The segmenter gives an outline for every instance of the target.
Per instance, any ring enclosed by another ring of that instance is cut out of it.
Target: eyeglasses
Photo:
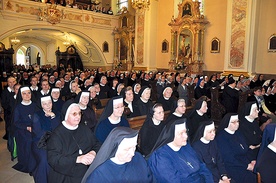
[[[82,112],[72,112],[74,113],[69,113],[72,114],[75,118],[77,115],[81,116],[82,114]]]

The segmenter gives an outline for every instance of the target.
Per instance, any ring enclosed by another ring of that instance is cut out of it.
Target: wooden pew
[[[102,107],[105,107],[107,103],[110,99],[111,98],[107,98],[105,99],[100,99]]]
[[[253,89],[250,89],[250,90],[243,92],[240,93],[239,98],[239,102],[238,111],[239,113],[244,106],[247,101],[247,98],[252,95],[254,94]]]
[[[97,121],[99,119],[104,110],[104,108],[100,108],[102,109],[94,109],[96,115]]]
[[[128,119],[128,121],[130,125],[131,128],[133,129],[140,130],[140,128],[141,128],[143,124],[146,119],[147,116],[145,115],[141,116],[139,116],[131,118]],[[165,111],[164,114],[164,121],[166,120],[170,113],[170,111]],[[194,107],[190,106],[186,108],[186,112],[184,113],[188,114],[193,108]]]
[[[215,87],[217,88],[212,88],[210,89],[211,93],[211,117],[213,121],[214,121],[216,125],[219,125],[220,122],[226,112],[226,111],[225,107],[221,104],[219,98],[220,100],[220,95],[219,91],[220,87]]]
[[[130,125],[131,128],[133,129],[140,130],[140,128],[141,128],[143,124],[146,119],[147,115],[142,115],[144,116],[139,116],[131,118],[128,119],[128,121]],[[167,118],[170,113],[170,111],[165,111],[164,114],[164,120]]]

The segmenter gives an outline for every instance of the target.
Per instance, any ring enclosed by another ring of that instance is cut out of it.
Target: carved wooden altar
[[[186,67],[186,72],[190,74],[202,74],[203,56],[203,51],[204,33],[206,24],[210,23],[203,17],[205,16],[200,14],[200,2],[196,1],[194,2],[191,0],[184,0],[182,3],[178,4],[178,9],[179,13],[177,18],[172,17],[171,21],[168,26],[171,26],[171,57],[170,66],[172,69],[176,65],[183,63]]]
[[[114,56],[114,68],[115,68],[121,63],[123,71],[124,70],[131,70],[133,66],[134,62],[134,49],[135,41],[134,43],[135,35],[135,16],[130,14],[128,10],[124,7],[121,11],[120,13],[119,24],[118,29],[116,26],[113,31],[114,35],[115,42],[114,49],[115,47]]]
[[[74,70],[72,71],[79,70],[83,70],[83,64],[81,59],[78,53],[77,52],[76,48],[72,45],[68,47],[65,52],[61,52],[58,46],[58,50],[55,52],[56,56],[57,65],[63,64],[65,68],[68,68],[70,64],[70,67]]]
[[[14,49],[12,47],[7,49],[6,49],[4,44],[1,41],[0,43],[0,74],[2,74],[5,70],[5,72],[10,73],[13,69],[13,59]]]

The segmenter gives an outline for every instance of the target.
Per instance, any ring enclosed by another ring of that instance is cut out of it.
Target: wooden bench
[[[130,125],[131,128],[133,129],[140,130],[140,129],[145,121],[147,116],[145,115],[141,116],[139,116],[131,118],[128,119],[128,121]],[[170,111],[165,111],[164,114],[164,121],[166,120],[170,113]],[[186,110],[185,114],[188,114],[193,108],[194,107],[190,106],[186,108]]]
[[[211,117],[213,121],[214,121],[216,125],[219,125],[220,122],[226,112],[226,111],[225,107],[221,104],[219,98],[220,100],[220,95],[219,91],[220,87],[215,87],[217,88],[213,88],[209,89],[211,90]]]
[[[107,104],[107,103],[110,99],[111,98],[108,98],[104,99],[100,99],[102,107],[104,108]]]

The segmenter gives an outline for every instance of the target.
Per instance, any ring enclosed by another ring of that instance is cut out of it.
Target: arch
[[[27,48],[31,45],[37,49],[40,54],[41,60],[46,60],[46,57],[45,50],[42,49],[37,42],[26,42],[19,44],[13,47],[14,49],[13,62],[16,63],[17,63],[17,54],[18,50],[22,48],[22,47],[26,47]]]
[[[2,40],[11,36],[14,34],[20,35],[22,33],[34,30],[38,31],[40,30],[44,30],[56,31],[61,33],[65,33],[67,32],[77,37],[85,42],[86,43],[82,45],[82,47],[84,46],[91,52],[86,54],[88,55],[80,55],[81,57],[85,57],[89,58],[92,63],[95,62],[103,62],[103,64],[113,64],[108,62],[107,61],[107,60],[101,49],[101,45],[100,47],[92,38],[78,30],[74,29],[64,26],[57,26],[53,27],[45,26],[39,26],[39,28],[37,28],[38,26],[34,24],[30,25],[22,27],[23,26],[16,27],[1,35],[0,36],[0,40]],[[66,39],[66,35],[62,36],[64,37],[56,37],[55,39],[62,42],[67,41]],[[96,60],[92,60],[91,53],[94,52],[97,58]],[[47,52],[43,51],[44,55],[42,53],[41,58],[42,59],[47,58],[45,53]],[[77,43],[78,42],[73,42],[73,44],[77,46],[75,47],[81,47],[76,45]],[[19,45],[20,44],[16,45],[18,47]],[[38,46],[37,43],[36,46]],[[24,44],[26,43],[25,41]]]

